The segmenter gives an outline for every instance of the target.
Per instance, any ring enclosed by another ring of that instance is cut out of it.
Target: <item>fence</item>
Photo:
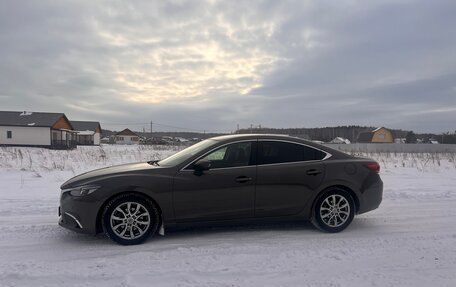
[[[377,143],[365,143],[343,144],[332,144],[326,143],[325,146],[338,150],[345,152],[367,152],[371,153],[380,152],[386,152],[409,153],[456,153],[456,144],[408,144],[390,143],[392,144],[384,143],[383,144]]]

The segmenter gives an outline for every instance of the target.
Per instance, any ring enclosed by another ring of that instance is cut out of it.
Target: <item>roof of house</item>
[[[99,122],[89,121],[71,121],[71,124],[75,130],[82,131],[91,131],[95,132],[99,127],[101,129],[100,123]]]
[[[138,136],[138,135],[130,130],[130,129],[127,128],[125,129],[120,132],[116,133],[116,135],[123,135],[134,136]]]
[[[83,135],[87,136],[91,136],[95,134],[95,131],[85,130],[83,131],[78,131],[77,134],[83,136]]]
[[[382,129],[389,130],[383,127],[379,127],[375,129],[371,132],[376,132]]]
[[[12,111],[0,111],[0,126],[26,126],[47,127],[51,127],[59,121],[62,117],[69,122],[64,113],[52,113],[44,112]]]

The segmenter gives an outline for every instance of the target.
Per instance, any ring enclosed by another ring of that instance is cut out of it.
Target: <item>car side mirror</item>
[[[209,170],[211,166],[211,162],[207,160],[203,159],[202,159],[198,161],[193,165],[194,170],[194,174],[198,176],[200,176],[204,174],[204,171]]]

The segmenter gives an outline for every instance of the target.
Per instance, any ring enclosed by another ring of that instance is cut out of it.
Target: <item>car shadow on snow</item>
[[[345,232],[349,233],[353,233],[357,234],[361,233],[366,234],[373,232],[377,233],[381,233],[387,230],[388,230],[388,220],[384,218],[378,218],[368,217],[364,215],[360,215],[360,216],[355,217],[351,224],[350,225]]]
[[[95,235],[94,235],[79,233],[64,229],[63,228],[60,232],[60,236],[59,236],[58,240],[66,244],[75,245],[73,244],[82,245],[107,245],[111,244],[111,241],[102,233]]]
[[[147,240],[145,244],[154,242],[162,244],[184,242],[190,240],[213,239],[223,238],[223,240],[238,240],[240,236],[243,238],[260,238],[269,237],[292,236],[313,235],[322,233],[309,222],[294,222],[292,223],[251,224],[220,226],[198,226],[174,228],[166,231],[164,236],[156,235],[151,239]],[[102,233],[95,235],[82,234],[67,230],[62,229],[58,241],[62,241],[66,244],[84,246],[94,246],[117,245]]]
[[[211,240],[221,240],[226,241],[244,239],[260,240],[266,238],[277,238],[294,236],[315,238],[316,237],[324,237],[332,234],[323,232],[314,227],[310,222],[301,222],[271,223],[218,226],[198,226],[174,228],[165,232],[165,236],[157,235],[145,242],[145,244],[157,244],[164,247],[169,244],[184,244],[190,241]],[[119,246],[102,233],[95,235],[90,235],[77,233],[67,230],[61,230],[61,235],[58,240],[71,245],[103,247],[101,246]],[[372,218],[359,217],[355,217],[352,223],[346,230],[341,233],[341,237],[381,232],[383,224]]]
[[[228,236],[232,234],[234,238],[238,234],[249,236],[261,235],[265,233],[272,234],[294,233],[303,231],[311,233],[316,231],[312,224],[308,222],[296,222],[292,223],[279,223],[257,224],[230,225],[224,226],[204,226],[182,227],[167,231],[163,239],[170,238],[176,239],[181,238],[183,239],[195,237],[217,236],[221,235]]]

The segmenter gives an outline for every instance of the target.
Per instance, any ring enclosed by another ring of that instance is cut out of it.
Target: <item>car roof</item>
[[[236,139],[287,139],[292,140],[290,139],[297,140],[304,140],[299,138],[281,134],[233,134],[231,135],[227,135],[219,136],[211,138],[211,139],[219,141],[231,140]]]

